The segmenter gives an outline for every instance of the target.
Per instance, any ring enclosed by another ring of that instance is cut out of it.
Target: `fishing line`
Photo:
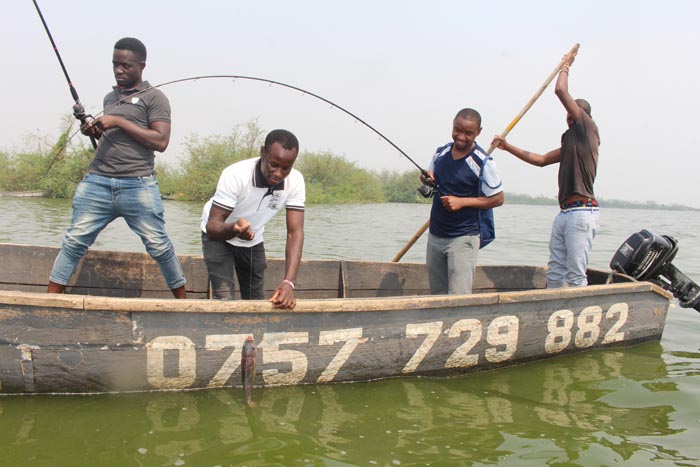
[[[357,121],[372,131],[389,144],[414,165],[426,178],[429,174],[419,165],[404,151],[397,145],[382,133],[357,115],[338,104],[326,98],[314,93],[293,85],[270,79],[251,76],[239,75],[203,75],[177,79],[161,83],[128,95],[107,107],[95,115],[98,116],[106,112],[126,100],[146,92],[150,89],[163,87],[183,82],[212,79],[220,79],[247,80],[267,83],[298,91],[322,101],[352,117]],[[75,131],[71,136],[69,140],[79,132]]]

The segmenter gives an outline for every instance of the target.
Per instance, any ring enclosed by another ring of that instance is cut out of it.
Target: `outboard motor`
[[[670,292],[678,299],[681,306],[685,308],[693,308],[700,312],[700,286],[694,282],[671,264],[678,250],[678,243],[673,237],[665,235],[660,236],[645,229],[632,235],[622,244],[614,255],[609,266],[615,271],[628,275],[639,281],[650,281]]]

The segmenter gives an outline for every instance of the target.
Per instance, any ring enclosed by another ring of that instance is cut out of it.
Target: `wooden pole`
[[[512,129],[532,106],[541,95],[547,87],[556,76],[564,63],[564,59],[563,58],[537,91],[501,134],[503,137],[507,136]],[[428,228],[431,221],[428,219],[423,226],[422,225],[416,233],[402,249],[392,260],[392,262],[398,262]],[[579,48],[579,44],[577,42],[572,48],[569,53],[577,52]],[[496,147],[492,144],[487,152],[490,155]]]
[[[404,247],[397,254],[392,260],[392,262],[398,262],[404,255],[412,246],[422,235],[429,226],[430,222],[428,219],[424,224],[414,235]]]

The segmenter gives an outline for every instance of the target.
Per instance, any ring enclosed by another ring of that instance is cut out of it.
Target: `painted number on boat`
[[[196,379],[196,357],[194,341],[184,336],[160,336],[152,340],[146,345],[147,355],[147,377],[150,385],[159,389],[180,389],[190,387]],[[307,373],[308,361],[306,354],[297,350],[281,350],[280,346],[287,344],[307,344],[309,340],[308,332],[284,332],[280,333],[265,333],[260,347],[264,348],[264,364],[281,363],[291,367],[291,370],[283,373],[274,367],[262,370],[263,379],[267,385],[291,385],[301,382]],[[333,380],[340,369],[358,345],[367,341],[362,335],[362,328],[339,329],[319,332],[319,345],[334,345],[342,342],[340,349],[318,378],[316,382],[329,382]],[[243,344],[250,334],[206,335],[205,351],[217,351],[231,349],[228,358],[208,383],[208,387],[223,387],[240,365],[240,357]],[[169,350],[178,350],[178,376],[165,375],[164,353]]]
[[[490,363],[505,362],[514,356],[518,348],[521,324],[518,316],[504,315],[487,322],[477,319],[461,319],[447,325],[442,321],[406,324],[404,336],[408,340],[417,340],[417,347],[400,371],[404,374],[415,373],[438,342],[444,338],[458,344],[444,362],[444,368],[466,368],[478,365],[481,357]],[[549,354],[561,352],[572,344],[577,348],[591,347],[600,339],[601,345],[623,341],[625,336],[621,329],[628,319],[628,305],[624,303],[613,304],[605,313],[600,306],[588,306],[576,314],[570,309],[557,310],[548,317],[544,349]],[[191,386],[196,382],[198,349],[194,342],[186,336],[158,336],[146,344],[147,376],[150,386],[159,389],[183,389]],[[308,346],[310,339],[308,331],[264,333],[258,347],[263,349],[260,364],[264,365],[262,377],[266,385],[290,385],[299,383],[307,377],[309,362],[307,354],[288,346]],[[335,346],[339,348],[316,379],[318,383],[332,382],[359,346],[371,341],[375,344],[384,338],[368,338],[361,327],[319,331],[318,346]],[[250,334],[207,334],[203,352],[226,352],[228,357],[208,382],[209,387],[225,386],[240,366],[242,345]],[[177,371],[165,372],[165,353],[177,350]],[[605,319],[609,328],[603,336],[601,325]],[[208,358],[206,354],[199,358]]]
[[[549,318],[547,325],[548,333],[545,342],[545,351],[550,354],[560,352],[567,348],[573,338],[576,348],[585,348],[594,345],[600,335],[601,329],[600,324],[603,319],[614,322],[602,340],[602,344],[606,344],[623,341],[624,337],[624,332],[619,331],[628,319],[628,305],[624,303],[618,303],[611,306],[605,314],[600,306],[591,306],[584,308],[576,318],[572,310],[565,309],[554,312]]]
[[[492,347],[487,347],[484,353],[485,358],[492,363],[500,362],[510,359],[516,350],[519,332],[519,319],[515,316],[500,316],[491,321],[487,328],[486,335],[486,342]],[[466,340],[446,359],[445,368],[454,368],[474,366],[478,363],[478,355],[469,353],[482,338],[483,328],[481,321],[474,319],[462,319],[450,326],[447,332],[448,338],[459,338],[466,334]],[[443,322],[439,321],[430,323],[412,324],[406,325],[406,338],[417,338],[424,334],[424,339],[412,357],[404,367],[402,373],[407,374],[415,372],[420,364],[425,358],[443,332]]]

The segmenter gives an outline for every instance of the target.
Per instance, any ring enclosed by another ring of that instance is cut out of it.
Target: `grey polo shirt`
[[[135,177],[152,175],[154,171],[154,151],[145,147],[131,137],[120,128],[114,128],[105,132],[100,139],[94,158],[88,168],[88,172],[109,177]],[[171,122],[171,111],[168,99],[159,89],[153,88],[145,81],[133,89],[125,90],[115,85],[112,91],[105,96],[103,106],[105,115],[114,115],[122,117],[144,128],[148,128],[151,123],[156,121]]]

